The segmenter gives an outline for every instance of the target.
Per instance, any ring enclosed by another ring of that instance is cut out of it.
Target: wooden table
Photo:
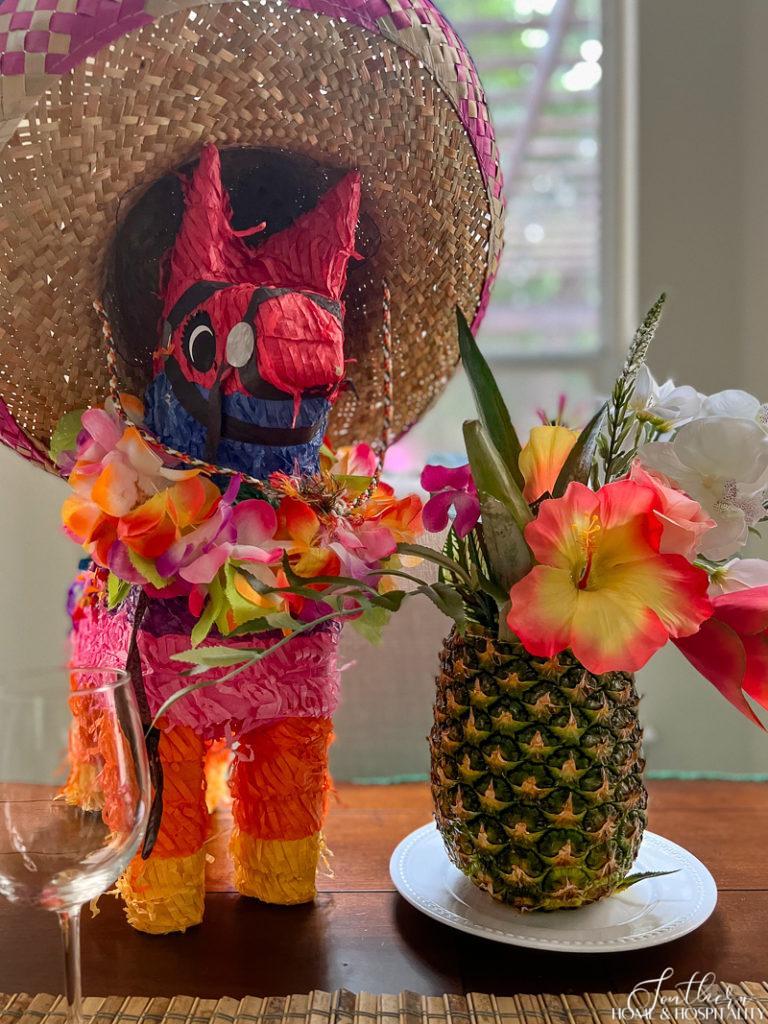
[[[492,992],[500,995],[521,992],[629,991],[640,980],[657,977],[668,966],[674,967],[676,981],[686,980],[695,972],[713,971],[721,982],[768,979],[768,783],[651,782],[650,828],[687,847],[710,867],[719,887],[719,904],[712,918],[694,934],[653,950],[605,955],[546,954],[474,939],[424,917],[399,897],[388,878],[390,851],[403,836],[430,819],[428,788],[420,783],[382,788],[341,785],[326,828],[335,876],[320,879],[321,893],[314,905],[279,909],[240,898],[232,889],[224,855],[226,821],[212,847],[214,854],[205,922],[185,935],[152,938],[130,930],[115,899],[102,898],[95,919],[86,910],[84,924],[84,968],[86,993],[157,996],[184,994],[204,997],[277,995],[343,988],[377,993],[410,990],[425,994]],[[0,903],[0,991],[61,992],[60,952],[54,915]]]

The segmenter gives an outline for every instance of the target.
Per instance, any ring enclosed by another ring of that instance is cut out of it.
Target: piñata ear
[[[361,188],[359,172],[351,171],[335,186],[324,194],[314,209],[304,214],[290,227],[266,240],[252,252],[253,269],[252,279],[272,286],[311,291],[339,301],[344,290],[349,259],[356,256],[355,239],[359,212]]]
[[[166,317],[179,299],[193,285],[202,281],[223,282],[233,284],[248,282],[252,251],[241,238],[263,229],[263,224],[246,231],[237,233],[231,226],[232,211],[228,196],[222,185],[220,153],[214,144],[206,144],[203,149],[199,163],[190,177],[183,180],[185,210],[181,226],[167,261],[163,291],[164,313]]]

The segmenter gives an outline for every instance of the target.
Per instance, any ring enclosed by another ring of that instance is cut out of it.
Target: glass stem
[[[80,922],[81,910],[79,906],[62,911],[58,914],[62,935],[65,963],[65,988],[68,1010],[68,1024],[82,1024],[82,999],[81,976],[80,941]]]

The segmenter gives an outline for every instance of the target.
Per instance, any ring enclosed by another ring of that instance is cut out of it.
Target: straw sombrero
[[[158,313],[152,282],[181,215],[176,170],[197,160],[204,142],[213,141],[223,150],[223,174],[238,218],[238,199],[278,228],[305,209],[346,169],[357,168],[362,176],[361,248],[366,258],[349,271],[346,342],[355,390],[342,397],[333,413],[332,436],[340,444],[379,435],[381,418],[380,339],[382,282],[391,288],[395,395],[394,435],[405,432],[440,394],[457,362],[454,309],[457,303],[480,323],[501,255],[503,212],[502,183],[496,146],[481,83],[461,40],[430,0],[255,0],[191,5],[178,0],[0,0],[0,437],[24,456],[44,465],[52,431],[61,414],[102,401],[108,392],[108,373],[93,301],[106,293],[126,387],[140,394],[149,377]]]

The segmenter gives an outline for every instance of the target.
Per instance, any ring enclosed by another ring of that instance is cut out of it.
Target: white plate
[[[412,905],[434,919],[471,934],[504,943],[538,949],[587,953],[638,949],[662,944],[692,932],[711,916],[717,901],[717,887],[708,869],[687,850],[655,834],[646,831],[633,871],[676,871],[669,876],[646,879],[626,891],[580,909],[538,913],[522,913],[497,902],[479,889],[450,862],[434,822],[411,833],[397,846],[390,860],[390,873],[396,889]]]

